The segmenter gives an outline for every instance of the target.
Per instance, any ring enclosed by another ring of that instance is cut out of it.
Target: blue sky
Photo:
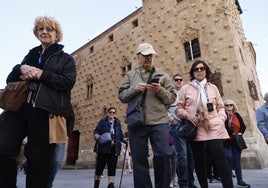
[[[56,0],[34,0],[20,1],[11,0],[0,2],[0,19],[1,23],[0,36],[0,50],[1,54],[0,69],[0,88],[4,88],[6,77],[14,65],[20,63],[25,55],[31,48],[40,44],[33,34],[32,29],[35,17],[45,15],[55,17],[61,23],[64,34],[62,42],[65,46],[64,50],[68,53],[71,53],[119,21],[133,12],[142,5],[142,0],[101,0],[97,1],[81,0],[72,1]],[[263,93],[268,92],[268,69],[265,64],[266,58],[265,56],[268,52],[268,47],[264,44],[268,43],[268,25],[265,21],[268,16],[267,8],[268,4],[268,0],[239,0],[243,13],[241,17],[246,38],[253,43],[257,56],[257,70]]]

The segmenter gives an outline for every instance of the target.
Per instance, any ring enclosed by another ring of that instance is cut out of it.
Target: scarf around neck
[[[197,105],[200,106],[199,104],[201,104],[204,110],[207,110],[207,102],[208,98],[206,88],[207,83],[207,79],[206,78],[204,79],[200,82],[195,79],[194,82],[195,86],[197,86],[199,90],[199,92],[197,101]]]

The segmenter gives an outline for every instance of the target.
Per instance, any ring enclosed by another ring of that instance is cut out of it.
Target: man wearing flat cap
[[[263,135],[267,144],[268,144],[268,92],[266,93],[265,93],[264,97],[265,103],[260,107],[256,110],[256,113],[257,125],[260,131]]]
[[[148,156],[149,152],[148,143],[149,139],[152,147],[153,155],[153,161],[155,181],[155,188],[165,188],[169,187],[171,177],[170,174],[170,168],[169,159],[170,149],[168,143],[168,138],[169,134],[167,125],[168,119],[167,106],[175,102],[176,94],[173,84],[168,74],[153,65],[153,57],[157,54],[152,45],[148,43],[140,43],[137,48],[136,53],[139,64],[137,68],[128,72],[123,79],[119,89],[119,98],[121,102],[131,104],[136,101],[140,101],[144,92],[146,93],[145,101],[143,106],[144,114],[144,124],[141,126],[133,130],[128,124],[130,147],[132,153],[134,178],[134,188],[153,188],[152,183],[150,178]],[[151,73],[152,80],[156,81],[152,84],[149,78]]]

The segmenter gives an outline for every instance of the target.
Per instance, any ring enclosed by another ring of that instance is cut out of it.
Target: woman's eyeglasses
[[[115,112],[114,111],[110,111],[107,113],[111,114],[115,114]]]
[[[206,67],[204,66],[200,67],[195,67],[193,70],[195,71],[193,72],[204,71],[206,70]]]
[[[51,32],[55,30],[53,27],[39,27],[36,29],[40,32],[44,31],[45,29],[47,32]]]
[[[182,82],[183,81],[182,77],[181,79],[174,79],[175,82],[179,82],[178,81]]]
[[[225,104],[226,107],[233,106],[233,104]]]

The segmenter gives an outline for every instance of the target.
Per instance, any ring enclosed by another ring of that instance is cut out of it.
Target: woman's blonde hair
[[[33,32],[36,37],[38,37],[37,31],[38,33],[38,27],[45,26],[53,27],[55,29],[56,33],[56,42],[58,42],[62,41],[63,37],[62,29],[58,21],[52,17],[42,16],[40,16],[35,19],[34,24]]]
[[[227,99],[224,101],[224,105],[229,104],[233,104],[233,110],[234,112],[238,112],[238,108],[236,104],[233,100],[229,99]]]

